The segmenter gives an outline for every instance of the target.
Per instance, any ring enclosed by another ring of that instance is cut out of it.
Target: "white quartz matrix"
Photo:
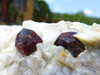
[[[95,23],[91,26],[87,25],[83,23],[77,22],[61,21],[57,23],[52,23],[36,22],[29,20],[23,22],[22,26],[18,26],[16,25],[12,26],[2,25],[0,27],[0,75],[100,75],[100,31],[99,29],[100,25],[99,25]],[[28,56],[23,55],[16,49],[15,44],[16,35],[23,29],[24,28],[30,29],[34,31],[40,36],[43,41],[42,43],[37,44],[37,50],[33,53]],[[73,57],[68,50],[64,49],[62,46],[58,46],[54,45],[54,43],[60,34],[64,32],[76,32],[79,34],[75,34],[74,37],[75,37],[81,41],[85,46],[86,50],[83,52],[76,58]]]

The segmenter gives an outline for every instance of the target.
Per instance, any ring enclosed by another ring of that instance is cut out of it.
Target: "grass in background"
[[[61,21],[59,20],[72,21],[72,22],[75,21],[85,23],[89,25],[92,25],[94,22],[100,24],[100,18],[90,17],[86,16],[83,12],[79,12],[75,14],[65,14],[55,13],[51,13],[53,14],[52,17],[52,21]]]

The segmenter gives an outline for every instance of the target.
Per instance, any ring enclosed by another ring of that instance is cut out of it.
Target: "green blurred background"
[[[6,24],[12,25],[16,24],[19,25],[21,24],[23,20],[33,20],[39,22],[49,22],[47,23],[57,22],[61,20],[69,21],[73,21],[71,22],[75,21],[85,23],[90,25],[94,23],[94,22],[100,24],[100,18],[86,16],[83,11],[80,11],[76,13],[72,14],[64,13],[65,14],[51,12],[51,11],[47,3],[45,2],[47,1],[41,0],[0,0],[0,23],[1,25]]]

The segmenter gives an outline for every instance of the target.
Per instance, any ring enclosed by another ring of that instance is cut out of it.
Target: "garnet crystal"
[[[18,33],[16,38],[15,45],[18,51],[23,54],[28,56],[29,55],[34,52],[36,51],[36,44],[41,43],[42,42],[41,38],[32,30],[28,29],[23,28],[25,29],[23,29]]]
[[[57,46],[62,46],[66,49],[68,49],[73,56],[73,57],[77,57],[79,54],[85,50],[85,48],[83,44],[84,43],[82,43],[77,39],[72,36],[77,33],[75,32],[64,32],[66,33],[62,33],[55,42],[54,44]]]

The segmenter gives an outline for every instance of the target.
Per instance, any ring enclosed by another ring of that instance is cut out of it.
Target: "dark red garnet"
[[[25,29],[23,29],[18,33],[16,38],[15,45],[18,51],[23,54],[28,56],[29,55],[35,51],[36,51],[36,44],[41,43],[42,42],[41,38],[32,30],[28,29],[23,28]]]
[[[82,43],[77,39],[72,36],[77,33],[75,32],[64,32],[66,33],[62,33],[55,42],[54,44],[57,46],[62,46],[66,49],[68,49],[73,56],[73,57],[77,57],[79,54],[85,50],[85,46],[82,44],[84,43]]]

